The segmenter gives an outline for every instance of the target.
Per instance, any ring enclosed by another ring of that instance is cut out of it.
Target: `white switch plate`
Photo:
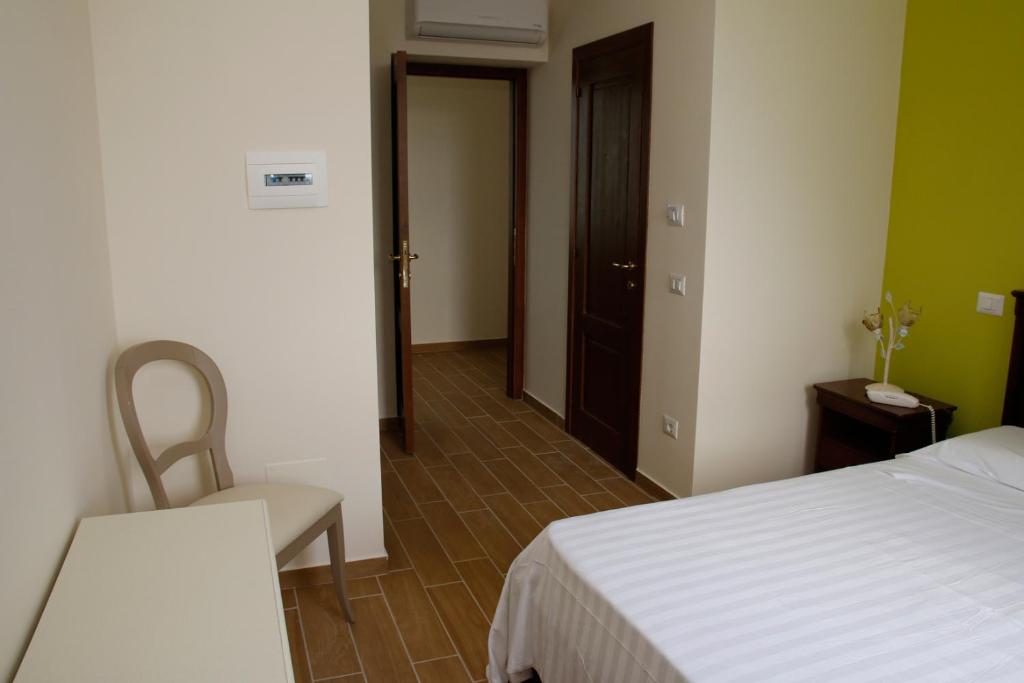
[[[670,274],[669,289],[670,293],[676,294],[684,297],[686,293],[686,279],[685,275],[679,274]]]
[[[667,206],[667,222],[671,225],[683,227],[685,218],[685,208],[683,204],[675,205],[671,204]]]
[[[678,431],[679,425],[678,420],[668,415],[663,415],[663,433],[675,439],[678,439]]]
[[[1003,314],[1005,296],[984,292],[979,292],[976,307],[977,312],[983,314],[1001,317]]]

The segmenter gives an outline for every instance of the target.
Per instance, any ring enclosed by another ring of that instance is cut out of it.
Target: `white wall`
[[[0,680],[11,679],[61,563],[79,517],[123,511],[124,501],[112,448],[105,401],[107,364],[116,342],[105,229],[88,13],[85,1],[56,2],[18,1],[0,3],[0,147],[0,316],[4,330],[0,337],[0,530],[4,550],[0,600]]]
[[[97,91],[115,304],[121,346],[156,338],[182,339],[203,348],[219,363],[229,393],[228,452],[238,483],[263,481],[267,464],[310,459],[321,462],[290,468],[287,475],[343,491],[348,559],[383,556],[375,375],[374,366],[374,310],[370,187],[368,3],[313,0],[297,11],[291,6],[235,0],[137,3],[133,0],[95,0],[91,5]],[[330,204],[327,208],[253,211],[247,208],[244,175],[245,151],[256,149],[326,149],[328,158]],[[197,422],[198,405],[183,395],[191,388],[186,374],[154,370],[140,388],[149,390],[152,419],[143,425],[162,435]],[[153,505],[136,472],[132,494],[134,507]],[[301,564],[325,563],[326,544],[296,559]],[[183,464],[175,473],[179,482],[198,473]]]
[[[571,49],[575,47],[648,22],[654,21],[654,47],[648,241],[639,469],[677,494],[688,494],[696,412],[709,133],[714,5],[713,0],[639,0],[627,3],[610,0],[558,0],[553,6],[549,63],[530,71],[530,162],[525,389],[559,414],[564,413],[567,279],[570,206]],[[665,224],[665,206],[672,201],[686,203],[687,227],[682,230]],[[670,271],[688,274],[688,296],[682,299],[667,292],[667,278]],[[662,412],[680,418],[680,439],[676,442],[659,434]]]
[[[536,47],[514,46],[476,42],[408,38],[411,18],[406,13],[411,0],[371,0],[370,5],[370,27],[373,175],[374,263],[377,321],[377,363],[379,394],[379,413],[381,417],[397,415],[394,335],[393,270],[386,257],[392,251],[392,224],[390,74],[391,55],[398,51],[406,51],[412,59],[453,63],[468,62],[521,67],[543,64],[548,59],[548,44]],[[414,251],[421,249],[418,242],[411,245]],[[411,226],[415,226],[417,217],[411,216]]]
[[[863,310],[879,300],[891,182],[905,3],[891,0],[787,0],[769,3],[718,0],[716,14],[707,249],[694,482],[694,493],[804,474],[813,413],[810,383],[872,374],[872,343],[858,323]]]
[[[506,338],[507,334],[507,260],[510,220],[510,84],[505,81],[427,77],[410,77],[408,86],[409,194],[410,214],[416,218],[409,235],[421,259],[413,263],[412,310],[412,336],[413,344]]]
[[[803,473],[812,416],[808,384],[867,371],[871,361],[870,340],[856,330],[861,308],[878,298],[891,173],[904,9],[904,2],[787,0],[762,4],[739,0],[613,3],[561,0],[554,3],[549,64],[531,70],[531,161],[527,299],[526,390],[560,413],[564,411],[567,262],[570,198],[569,194],[571,48],[648,21],[655,23],[647,272],[638,470],[680,496]],[[672,201],[686,204],[686,226],[681,229],[665,226],[665,206]],[[667,276],[673,271],[687,275],[687,297],[667,294]],[[678,442],[659,433],[663,413],[681,420]]]

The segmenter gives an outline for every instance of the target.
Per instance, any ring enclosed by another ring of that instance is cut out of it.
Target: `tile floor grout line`
[[[458,655],[446,655],[444,656],[436,657],[419,660],[412,660],[412,664],[422,664],[446,659],[457,658],[460,656]]]
[[[305,627],[301,609],[299,608],[298,591],[295,590],[296,603],[295,607],[298,620],[300,636],[302,640],[303,647],[306,654],[308,672],[310,681],[316,680],[312,669],[312,658],[310,655],[310,649],[308,644],[308,640],[305,634]],[[360,673],[362,673],[362,665],[360,661]],[[353,648],[355,649],[354,637],[353,639]]]
[[[368,674],[362,661],[362,657],[353,631],[354,625],[346,621],[345,624],[348,628],[349,637],[351,638],[356,658],[360,668],[360,672],[363,676],[364,683],[367,682]]]
[[[422,683],[419,674],[413,661],[408,646],[398,626],[398,622],[396,618],[393,610],[388,600],[387,595],[383,593],[383,586],[381,586],[382,590],[382,598],[396,632],[402,645],[403,650],[412,670],[417,683]],[[416,577],[418,581],[420,577]]]
[[[536,456],[537,455],[552,453],[560,453],[556,448],[552,447],[552,450],[548,451],[542,451],[538,453],[534,452],[524,445],[517,445],[513,446],[500,447],[499,450],[503,451],[508,450],[515,448],[520,448],[525,450],[531,454]],[[551,445],[550,442],[544,441],[549,445]]]
[[[504,522],[489,507],[486,511],[493,517],[505,532],[509,535],[520,551],[525,548],[525,545],[521,544],[516,537]],[[483,545],[471,528],[470,532],[478,542],[483,548]],[[504,492],[508,495],[513,495],[509,492]],[[495,495],[504,495],[502,494],[492,494]]]
[[[428,529],[434,537],[438,545],[450,563],[454,564],[455,560],[452,552],[446,548],[439,535],[430,524],[430,520],[422,512],[420,508],[421,515]],[[455,510],[443,491],[439,488],[442,498],[440,501],[431,501],[427,503],[423,503],[424,505],[441,502],[446,503],[466,529],[472,534],[461,518],[460,514]],[[484,547],[480,544],[479,540],[474,537],[474,539],[483,551],[486,553]],[[417,506],[421,504],[414,502]],[[474,558],[465,558],[468,559],[476,559]]]
[[[440,612],[437,607],[427,587],[417,572],[417,578],[427,598],[427,601],[433,610],[434,615],[444,631],[452,647],[468,676],[472,679],[472,675],[469,671],[468,665],[465,660]],[[456,567],[456,574],[458,572]],[[463,583],[462,581],[457,583]]]
[[[424,587],[424,590],[427,595],[427,599],[434,611],[436,617],[448,636],[463,668],[469,678],[474,681],[473,675],[470,671],[466,659],[459,650],[458,646],[455,644],[455,640],[452,636],[437,606],[433,597],[427,587]],[[472,597],[472,593],[464,583],[460,581],[464,585],[465,589]]]
[[[552,504],[564,515],[563,519],[567,518],[572,516],[560,505],[546,492],[541,489],[543,494],[545,495],[546,500]]]
[[[521,447],[534,458],[537,460],[539,465],[544,468],[557,478],[560,483],[547,486],[569,485],[567,481],[545,463],[539,459],[535,453],[525,446]],[[523,469],[518,466],[513,460],[506,458],[515,467],[533,484],[539,489],[545,488],[533,482]]]
[[[460,579],[453,581],[449,581],[445,582],[428,584],[426,583],[422,583],[424,588],[432,588],[448,586],[458,584],[464,582],[460,574]],[[471,558],[474,559],[482,559],[480,558]],[[464,561],[470,561],[469,559]]]
[[[446,461],[450,455],[456,455],[464,452],[468,453],[470,451],[460,451],[453,453],[448,453],[443,450],[437,441],[433,436],[426,428],[423,423],[414,420],[415,426],[420,428],[422,431],[418,436],[426,436],[434,445],[438,452],[442,454]],[[443,425],[451,431],[458,439],[458,435],[454,433],[454,429],[453,429],[447,425]],[[426,468],[426,465],[421,464]]]
[[[395,534],[397,542],[402,546],[403,551],[408,559],[411,566],[411,570],[414,574],[417,581],[427,597],[427,600],[433,610],[434,614],[445,633],[451,646],[453,651],[455,652],[467,673],[467,674],[472,680],[472,675],[469,671],[468,667],[450,631],[444,621],[428,590],[428,587],[408,552],[403,541],[396,531]],[[405,639],[399,630],[399,636],[405,646]],[[459,573],[457,568],[455,568],[456,574],[460,576],[460,581],[455,583],[463,583],[461,580],[461,574]],[[419,510],[419,504],[413,501],[414,507],[415,505],[422,515],[422,510]],[[479,540],[473,535],[470,529],[470,533],[479,544]],[[442,496],[447,500],[443,491],[441,491]],[[387,601],[386,594],[385,596],[385,601]],[[415,672],[415,667],[413,664],[413,668]],[[427,520],[424,518],[425,524]],[[415,673],[418,677],[418,672]],[[427,524],[429,530],[429,524]]]
[[[488,624],[492,623],[494,615],[488,615],[487,612],[480,603],[473,591],[469,589],[468,583],[466,585],[466,589],[469,594],[471,598],[477,606],[480,611],[484,616]],[[488,634],[488,642],[489,640],[489,632]],[[463,579],[463,584],[466,581]],[[500,571],[498,575],[501,575]],[[456,569],[458,570],[458,566]],[[492,562],[493,565],[493,559]],[[461,577],[461,571],[460,574]]]
[[[525,473],[522,469],[517,466],[515,462],[508,460],[512,466],[518,470],[525,478],[539,490],[546,500],[550,502],[566,516],[571,516],[557,501],[544,490],[546,488],[551,488],[555,486],[566,486],[571,490],[575,491],[560,475],[549,468],[546,468],[557,478],[563,483],[559,484],[556,484],[545,487],[537,486]],[[596,507],[590,501],[586,500],[584,501],[593,508],[595,512],[598,511]],[[513,495],[513,497],[522,507],[525,504]],[[533,516],[528,509],[524,507],[524,509],[532,518]],[[547,467],[546,463],[540,462],[541,466]],[[524,446],[523,448],[529,451],[529,449]],[[511,531],[507,528],[505,529],[511,533]],[[525,548],[525,544],[521,547]],[[542,502],[540,501],[532,501],[535,502]],[[500,517],[498,522],[501,522]],[[515,539],[514,534],[512,539]],[[608,493],[612,493],[609,490]],[[494,516],[497,517],[496,513]]]

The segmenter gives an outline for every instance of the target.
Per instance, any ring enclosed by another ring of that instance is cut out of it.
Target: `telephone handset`
[[[921,404],[918,398],[906,393],[897,391],[879,390],[867,389],[867,395],[868,399],[873,402],[907,408],[916,408]]]
[[[936,443],[936,416],[935,409],[931,406],[927,404],[922,404],[918,398],[902,391],[883,389],[878,389],[868,385],[866,392],[868,398],[871,402],[912,409],[920,406],[928,410],[930,414],[931,440],[933,444]]]

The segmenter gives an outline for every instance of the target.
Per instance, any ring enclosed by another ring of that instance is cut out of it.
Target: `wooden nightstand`
[[[874,380],[852,379],[833,382],[815,384],[819,409],[819,422],[815,463],[815,472],[830,470],[893,458],[897,454],[915,450],[931,443],[929,411],[922,407],[911,409],[873,403],[868,400],[864,388]],[[957,407],[919,394],[914,394],[925,404],[935,407],[937,425],[936,432],[938,441],[944,439]]]

